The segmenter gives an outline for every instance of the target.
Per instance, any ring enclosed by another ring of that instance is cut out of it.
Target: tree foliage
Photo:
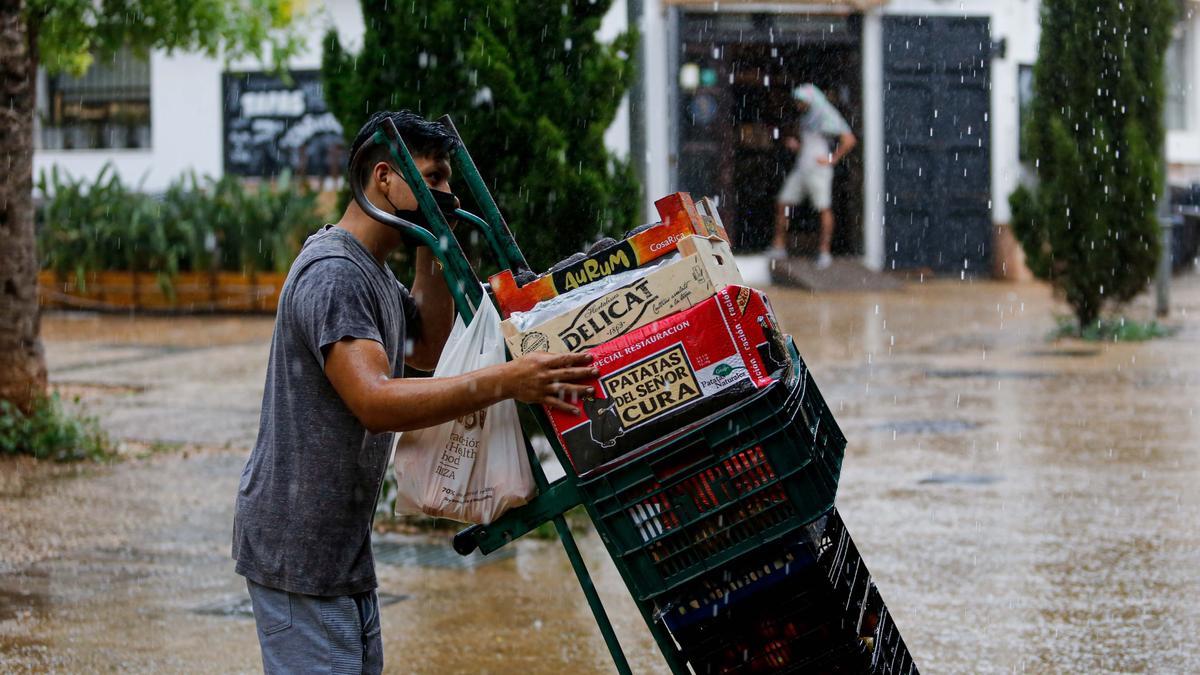
[[[640,192],[628,165],[612,157],[602,139],[632,78],[634,35],[627,32],[608,45],[595,38],[611,0],[435,0],[413,3],[390,0],[360,0],[367,28],[361,53],[347,53],[333,31],[326,38],[322,70],[327,100],[350,140],[371,111],[408,108],[433,118],[450,113],[531,264],[538,270],[600,234],[633,226]]]
[[[1034,69],[1033,98],[1025,132],[1028,155],[1034,163],[1036,185],[1017,189],[1010,198],[1013,231],[1023,245],[1032,272],[1051,281],[1064,295],[1082,326],[1096,321],[1106,300],[1127,301],[1145,288],[1160,255],[1156,209],[1164,178],[1160,161],[1163,145],[1164,53],[1169,41],[1173,13],[1172,0],[1042,0],[1039,57]]]
[[[249,56],[262,58],[269,53],[279,63],[296,52],[301,43],[298,33],[290,28],[296,18],[292,0],[26,0],[26,16],[37,50],[35,57],[51,72],[83,73],[97,56],[111,55],[125,46],[144,56],[152,49],[194,51],[213,57],[223,56],[228,60]]]

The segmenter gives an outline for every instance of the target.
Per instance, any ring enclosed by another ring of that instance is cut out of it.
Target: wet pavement
[[[1176,336],[1138,345],[1046,341],[1059,307],[1041,285],[946,281],[911,283],[902,291],[822,294],[771,288],[773,305],[800,348],[849,439],[838,506],[922,672],[1200,672],[1200,492],[1195,487],[1200,477],[1200,279],[1176,280]],[[246,617],[245,589],[227,557],[232,499],[247,446],[253,441],[271,326],[270,319],[137,319],[54,313],[43,320],[52,382],[76,396],[116,435],[160,450],[108,466],[61,466],[6,460],[0,470],[0,672],[254,672],[259,666],[252,620]],[[456,562],[441,553],[444,536],[388,535],[379,542],[385,649],[390,673],[606,673],[611,663],[561,549],[554,541],[521,540],[502,559]],[[652,642],[597,537],[584,534],[580,544],[636,673],[665,672]],[[1131,313],[1147,318],[1150,309],[1143,300]]]

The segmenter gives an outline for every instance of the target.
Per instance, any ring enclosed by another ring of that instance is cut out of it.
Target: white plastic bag
[[[397,484],[396,515],[424,514],[467,523],[487,524],[510,508],[525,504],[533,494],[535,488],[514,401],[508,400],[437,426],[403,433],[397,443],[394,462]],[[486,298],[468,327],[457,318],[436,366],[433,377],[446,377],[459,375],[504,362],[505,353],[498,312]]]

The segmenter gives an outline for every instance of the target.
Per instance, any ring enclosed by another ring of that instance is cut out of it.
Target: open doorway
[[[796,135],[798,116],[790,94],[797,84],[811,82],[820,88],[861,139],[862,114],[861,87],[861,22],[858,15],[757,14],[685,12],[680,19],[679,122],[679,189],[717,198],[722,215],[739,250],[758,250],[769,246],[773,230],[776,196],[795,158],[782,139]],[[833,210],[836,223],[833,242],[834,255],[856,255],[862,253],[863,173],[860,147],[835,167]],[[792,215],[793,251],[800,255],[816,252],[818,224],[816,212],[805,204]]]

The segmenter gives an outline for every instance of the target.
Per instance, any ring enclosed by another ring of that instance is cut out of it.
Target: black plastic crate
[[[756,595],[782,585],[799,572],[816,564],[816,558],[810,548],[801,542],[790,546],[770,547],[759,551],[715,574],[705,575],[686,585],[682,592],[670,594],[669,598],[657,605],[656,617],[673,633],[678,633],[702,622],[710,621],[738,608]]]
[[[713,673],[866,673],[916,675],[917,669],[859,554],[835,509],[806,528],[799,538],[764,548],[735,565],[698,579],[659,601],[658,619],[670,632],[694,671],[702,675]]]
[[[595,524],[618,564],[624,567],[635,598],[648,600],[799,530],[832,508],[846,441],[802,360],[796,355],[794,376],[772,385],[712,421],[599,476],[579,483],[586,501],[593,503]]]

